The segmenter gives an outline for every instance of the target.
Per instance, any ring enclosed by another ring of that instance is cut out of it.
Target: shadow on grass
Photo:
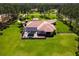
[[[46,38],[22,38],[22,40],[46,40]]]
[[[76,56],[79,56],[79,37],[75,39],[78,43],[77,49],[76,53],[75,51]]]
[[[78,51],[74,53],[77,55],[75,56],[79,56],[79,51]]]
[[[0,36],[4,34],[3,33],[1,30],[0,35]]]

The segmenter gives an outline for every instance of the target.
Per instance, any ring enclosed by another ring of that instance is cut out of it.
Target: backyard
[[[4,56],[11,55],[23,55],[24,56],[25,55],[30,56],[28,55],[35,56],[47,56],[45,55],[49,56],[47,55],[52,56],[75,56],[75,52],[77,51],[76,47],[77,49],[77,41],[75,40],[77,37],[77,35],[73,33],[67,33],[70,32],[69,27],[62,23],[63,22],[57,21],[56,27],[58,32],[64,32],[62,33],[58,33],[53,37],[48,38],[44,39],[39,40],[41,39],[33,39],[35,40],[31,39],[24,39],[26,40],[21,39],[20,27],[19,29],[18,26],[16,22],[10,25],[9,28],[6,29],[2,31],[3,33],[3,35],[0,35],[0,55],[6,55]]]

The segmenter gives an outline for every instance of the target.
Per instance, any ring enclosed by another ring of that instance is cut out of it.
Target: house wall
[[[38,31],[37,34],[39,36],[45,36],[47,34],[43,31]]]
[[[56,33],[55,31],[53,32],[46,32],[46,37],[52,37],[57,34]]]
[[[54,32],[50,32],[38,31],[37,34],[39,36],[43,36],[50,37],[54,37],[52,36],[56,34],[55,31]]]
[[[46,32],[46,37],[51,37],[52,36],[52,32]]]

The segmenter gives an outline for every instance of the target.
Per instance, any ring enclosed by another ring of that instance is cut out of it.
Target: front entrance
[[[33,37],[35,32],[33,31],[29,31],[28,33],[28,37],[31,38]]]

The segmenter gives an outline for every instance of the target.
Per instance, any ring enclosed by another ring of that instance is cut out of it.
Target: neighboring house
[[[37,11],[39,10],[37,9],[36,7],[35,9],[31,9],[31,11],[34,11],[32,12]]]
[[[7,14],[1,14],[0,17],[0,22],[2,23],[4,23],[10,20],[8,19],[12,19],[10,18],[12,17]]]
[[[27,25],[24,25],[24,29],[22,34],[22,38],[44,38],[53,36],[55,33],[55,31],[56,29],[54,25],[55,21],[50,20],[49,22],[49,20],[45,21],[37,20],[33,20],[31,21],[26,22],[28,23],[24,23]]]
[[[7,27],[8,27],[8,26],[10,23],[12,19],[11,15],[7,14],[0,14],[0,30],[2,30]]]

